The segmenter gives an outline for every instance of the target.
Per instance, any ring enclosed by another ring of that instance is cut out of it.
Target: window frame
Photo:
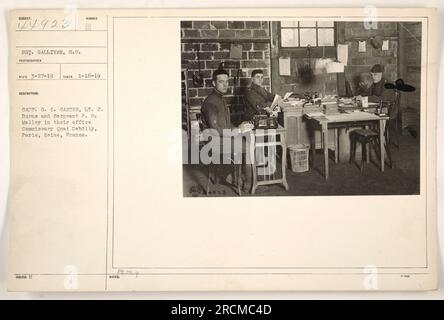
[[[337,44],[337,22],[333,21],[333,27],[318,27],[318,21],[315,20],[316,26],[311,28],[306,28],[302,27],[302,29],[316,29],[316,44],[318,44],[318,29],[333,29],[333,46],[310,46],[311,51],[314,52],[320,51],[317,49],[323,50],[324,47],[326,53],[331,51],[331,48],[336,48]],[[282,29],[298,29],[298,42],[300,45],[300,31],[301,27],[299,25],[300,20],[296,22],[298,22],[298,27],[282,27],[281,21],[278,22],[278,27],[279,47],[281,50],[300,51],[306,52],[308,46],[282,46]],[[322,52],[320,56],[322,58]]]

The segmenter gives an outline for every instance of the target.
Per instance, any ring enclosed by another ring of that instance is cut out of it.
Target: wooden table
[[[360,111],[361,112],[343,113],[332,115],[308,114],[303,115],[308,122],[309,126],[311,140],[312,163],[314,163],[315,152],[315,148],[313,148],[314,130],[321,130],[322,144],[322,148],[324,152],[324,174],[326,180],[329,176],[328,149],[328,129],[334,129],[348,127],[368,126],[374,124],[379,124],[380,156],[380,168],[383,173],[384,169],[384,130],[386,121],[390,118],[386,116],[379,116],[371,113]],[[335,160],[337,160],[337,147],[336,145],[335,156]],[[335,144],[337,144],[337,137],[335,137]]]
[[[251,194],[254,195],[256,190],[258,186],[264,185],[275,184],[282,184],[287,191],[289,188],[286,178],[286,156],[287,152],[286,137],[286,129],[280,126],[276,129],[260,130],[253,130],[251,135],[250,150],[250,157],[252,164],[253,175],[252,180],[253,180]],[[259,147],[273,146],[275,147],[279,145],[282,147],[282,155],[281,162],[282,174],[282,178],[262,181],[257,181],[256,154],[256,148]],[[270,141],[264,142],[257,142],[257,137],[268,137]],[[280,137],[279,141],[277,141],[276,137]]]

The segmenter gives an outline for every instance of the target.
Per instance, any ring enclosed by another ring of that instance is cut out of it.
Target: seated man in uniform
[[[394,90],[385,88],[385,84],[389,82],[383,77],[384,67],[379,64],[375,64],[370,71],[373,82],[370,86],[361,85],[359,93],[364,96],[368,96],[368,102],[383,102],[383,104],[391,106],[388,109],[388,114],[392,122],[387,124],[389,126],[386,128],[389,132],[393,132],[397,136],[396,129],[398,125],[399,107],[398,103],[394,103],[396,100],[396,96]]]
[[[214,89],[203,102],[201,111],[203,124],[205,129],[216,129],[220,136],[221,140],[220,152],[223,152],[223,143],[231,143],[231,151],[232,153],[235,146],[234,141],[234,137],[231,135],[227,135],[235,128],[232,124],[230,110],[228,106],[227,106],[223,97],[228,92],[228,72],[222,69],[218,69],[213,74],[213,83]],[[246,167],[246,182],[247,184],[251,182],[251,167]],[[244,153],[246,152],[245,145],[240,152]],[[225,175],[224,169],[218,174]],[[224,136],[224,130],[227,130]],[[217,175],[215,180],[218,180]],[[232,157],[230,153],[229,157]]]
[[[362,96],[368,96],[368,102],[393,101],[394,99],[393,90],[386,89],[384,86],[388,81],[383,77],[384,67],[380,64],[375,64],[370,71],[372,82],[370,85],[362,82],[359,85],[358,91],[357,93]]]
[[[257,69],[252,71],[252,82],[250,86],[246,91],[245,96],[247,108],[245,116],[245,120],[250,121],[254,115],[259,114],[266,114],[275,98],[275,95],[269,92],[262,86],[264,77],[263,70]]]
[[[213,74],[213,84],[214,88],[213,92],[209,94],[202,104],[202,120],[205,128],[209,128],[216,129],[221,136],[224,129],[231,129],[232,127],[230,111],[223,98],[223,95],[227,93],[228,89],[228,71],[221,69],[217,69]]]

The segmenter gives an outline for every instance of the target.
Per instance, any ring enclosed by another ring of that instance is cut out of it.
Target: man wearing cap
[[[368,101],[371,102],[390,101],[394,100],[393,90],[387,90],[384,86],[388,81],[383,77],[384,67],[380,64],[376,64],[371,68],[370,72],[372,79],[372,84],[369,86],[365,85],[362,81],[359,85],[358,94],[362,96],[368,96]]]
[[[269,92],[262,86],[264,77],[262,69],[257,69],[252,71],[252,81],[250,87],[246,91],[245,96],[247,108],[245,116],[245,120],[250,120],[256,114],[266,114],[267,110],[271,105],[275,97],[275,95]]]
[[[222,69],[218,69],[213,74],[213,83],[214,89],[212,93],[210,93],[204,101],[201,109],[204,128],[216,129],[222,136],[223,129],[231,129],[232,127],[230,111],[223,98],[223,95],[227,93],[228,89],[228,72]]]

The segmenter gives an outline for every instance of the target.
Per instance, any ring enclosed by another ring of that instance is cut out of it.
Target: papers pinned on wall
[[[282,76],[290,76],[291,74],[291,59],[289,58],[279,58],[279,74]]]
[[[315,74],[321,74],[325,71],[326,67],[329,63],[333,62],[333,60],[331,59],[321,58],[315,60]]]
[[[331,62],[326,65],[326,69],[327,73],[343,73],[344,71],[344,64],[341,62]]]
[[[319,75],[325,72],[330,73],[340,73],[344,72],[344,63],[343,63],[339,61],[333,61],[333,59],[330,59],[322,58],[320,59],[316,59],[315,64],[315,74]]]
[[[242,59],[242,45],[240,44],[231,44],[230,49],[230,59]]]
[[[358,41],[358,52],[366,52],[366,41]]]
[[[338,44],[337,49],[337,57],[338,61],[339,61],[345,65],[349,64],[348,63],[348,45],[340,44]]]
[[[389,49],[389,40],[383,40],[382,49],[384,51],[390,50]]]

